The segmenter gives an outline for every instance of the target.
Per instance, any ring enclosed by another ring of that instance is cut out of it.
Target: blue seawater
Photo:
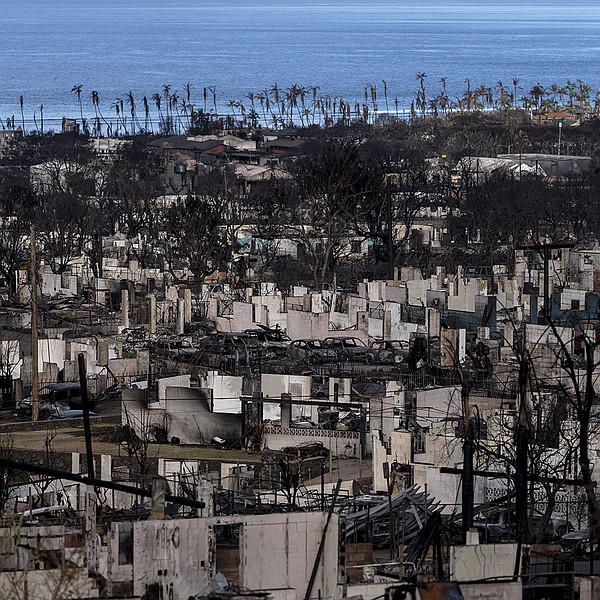
[[[88,116],[94,113],[90,92],[98,91],[103,112],[114,114],[111,105],[131,91],[140,107],[142,97],[160,93],[166,83],[183,97],[186,83],[191,82],[195,105],[203,105],[203,87],[215,86],[219,110],[224,110],[229,100],[245,100],[249,92],[258,93],[276,83],[283,88],[295,83],[320,87],[320,92],[352,101],[364,99],[365,86],[377,84],[380,107],[383,103],[383,79],[387,85],[390,106],[398,96],[400,106],[407,107],[419,88],[416,73],[423,72],[428,96],[439,92],[441,78],[446,78],[449,97],[462,96],[468,78],[474,86],[494,86],[501,80],[511,91],[516,77],[521,95],[538,82],[545,86],[581,79],[597,90],[600,80],[600,3],[596,0],[437,0],[377,0],[371,1],[347,0],[0,0],[0,120],[14,115],[20,121],[19,99],[22,94],[27,120],[43,103],[45,119],[79,115],[79,105],[71,87],[81,84],[83,109]]]

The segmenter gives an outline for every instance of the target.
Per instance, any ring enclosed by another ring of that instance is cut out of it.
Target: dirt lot
[[[58,453],[85,452],[83,422],[79,419],[60,421],[48,421],[35,424],[24,422],[3,422],[0,426],[0,434],[12,437],[13,448],[20,453],[28,451],[35,453],[45,450],[47,441],[50,440],[52,451]],[[167,458],[196,459],[214,461],[251,463],[260,461],[260,454],[251,454],[242,450],[229,450],[200,446],[188,446],[169,444],[152,444],[148,455],[153,458]],[[120,421],[115,418],[92,418],[93,454],[110,454],[114,456],[125,455],[119,444]]]

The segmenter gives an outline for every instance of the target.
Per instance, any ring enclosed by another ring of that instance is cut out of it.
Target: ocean
[[[79,117],[80,107],[73,86],[80,86],[83,113],[88,117],[95,114],[90,92],[96,91],[104,114],[114,114],[115,106],[130,92],[140,107],[144,96],[162,95],[164,84],[184,98],[186,85],[190,83],[193,104],[204,105],[204,89],[209,87],[207,109],[216,101],[218,111],[226,111],[230,101],[248,102],[248,94],[272,88],[275,82],[282,90],[296,83],[307,88],[318,86],[320,94],[350,101],[364,100],[366,87],[376,85],[382,107],[384,80],[390,106],[395,102],[407,109],[419,88],[418,73],[425,73],[424,86],[429,97],[439,92],[443,77],[449,98],[463,95],[466,85],[492,87],[501,82],[511,91],[516,78],[519,95],[527,93],[537,82],[546,87],[580,79],[592,86],[592,99],[600,83],[600,3],[596,1],[530,0],[395,0],[367,2],[356,0],[9,0],[0,0],[0,118],[4,122],[14,114],[17,124],[21,121],[20,96],[27,122],[43,107],[44,118]]]

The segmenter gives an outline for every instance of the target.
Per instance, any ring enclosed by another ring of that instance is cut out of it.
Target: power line
[[[13,469],[50,477],[57,479],[65,479],[92,486],[110,489],[148,498],[152,498],[152,491],[138,487],[111,481],[104,480],[74,473],[50,467],[46,467],[14,460],[8,458],[0,457],[0,466],[9,469]],[[206,503],[194,499],[166,494],[164,500],[174,503],[191,507],[191,508],[204,509]]]

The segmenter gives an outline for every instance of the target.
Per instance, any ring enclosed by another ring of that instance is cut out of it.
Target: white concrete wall
[[[287,319],[286,314],[281,312],[282,298],[278,293],[277,295],[270,295],[252,296],[252,302],[255,306],[254,312],[255,316],[255,322],[262,325],[273,328],[278,324],[280,328],[285,329],[287,325]]]
[[[243,388],[243,377],[232,376],[228,375],[222,375],[217,371],[208,371],[200,386],[213,391],[211,399],[212,403],[211,410],[216,413],[237,414],[241,414],[241,403],[240,398]]]
[[[340,330],[348,329],[351,326],[355,324],[356,320],[354,318],[351,323],[350,317],[347,313],[343,313],[332,311],[329,314],[329,321],[331,326]]]
[[[460,588],[464,600],[522,600],[523,596],[521,581],[511,582],[503,581],[505,582],[461,583]]]
[[[87,374],[95,373],[97,370],[97,361],[96,344],[90,344],[83,342],[78,342],[72,341],[70,344],[70,352],[71,360],[77,362],[79,353],[83,353],[85,357],[85,366]]]
[[[263,441],[263,447],[273,450],[280,450],[287,447],[297,446],[306,443],[321,442],[324,448],[329,449],[333,456],[337,456],[358,457],[360,452],[360,432],[342,431],[313,430],[265,426]]]
[[[231,331],[235,331],[239,332],[245,329],[251,328],[255,325],[253,319],[253,304],[242,302],[233,302],[233,316],[231,324]]]
[[[507,577],[512,577],[514,570],[517,544],[491,544],[467,546],[451,546],[450,551],[450,578],[456,581],[473,581],[477,580]]]
[[[166,391],[167,387],[190,387],[191,383],[191,377],[188,373],[184,375],[180,375],[162,378],[157,380],[158,396],[159,401],[164,408],[164,400],[166,396]]]
[[[300,339],[315,338],[322,339],[328,336],[328,332],[329,317],[328,313],[312,314],[314,313],[292,310],[287,313],[287,334],[293,340]]]
[[[40,339],[38,342],[38,371],[43,372],[43,367],[44,363],[51,363],[57,365],[59,369],[62,369],[66,356],[66,343],[64,340],[54,339]]]
[[[386,301],[400,304],[404,304],[407,299],[407,290],[406,285],[398,282],[393,282],[395,283],[386,285],[384,292]]]
[[[143,595],[150,584],[158,583],[162,588],[164,597],[184,599],[196,594],[210,582],[215,573],[214,537],[212,527],[225,524],[241,524],[240,541],[240,585],[252,589],[295,590],[298,598],[304,596],[321,537],[327,514],[318,512],[244,516],[160,521],[139,521],[134,523],[134,564],[133,573],[134,595]],[[338,562],[338,517],[335,513],[332,517],[323,555],[323,566],[317,573],[313,593],[322,597],[338,597],[340,591],[337,584]]]
[[[290,394],[293,400],[301,401],[310,399],[311,391],[311,376],[275,374],[261,374],[261,390],[264,398],[273,398],[276,402],[263,404],[263,415],[264,419],[276,420],[281,417],[280,402],[282,394]],[[317,406],[310,406],[292,405],[292,419],[303,417],[308,418],[315,423],[318,418]]]
[[[487,294],[487,281],[480,279],[466,279],[461,277],[456,280],[456,295],[448,296],[448,309],[453,310],[469,312],[475,312],[475,296]]]
[[[379,338],[384,338],[384,320],[375,318],[369,318],[368,323],[368,332],[370,337]]]
[[[408,295],[408,304],[415,306],[421,306],[426,304],[426,292],[431,289],[431,280],[413,280],[406,283]]]
[[[385,282],[380,280],[378,281],[372,281],[367,283],[367,287],[368,299],[372,301],[377,302],[383,301],[384,297]]]
[[[210,411],[206,397],[206,390],[195,388],[188,388],[168,387],[166,391],[166,415],[169,437],[174,436],[179,438],[182,443],[209,443],[215,435],[231,442],[241,437],[241,419],[239,415],[224,414]]]
[[[459,386],[449,386],[427,390],[419,390],[416,392],[417,396],[417,422],[422,426],[427,427],[433,422],[442,420],[450,416],[460,415],[462,410],[461,403],[461,394]]]
[[[415,323],[411,323],[398,321],[396,325],[392,324],[391,339],[395,339],[403,341],[410,342],[411,334],[416,333],[419,329],[419,325]]]
[[[539,346],[546,346],[558,349],[558,339],[550,327],[542,325],[525,324],[525,341],[528,349],[532,350]],[[556,332],[569,351],[573,351],[574,334],[574,330],[566,327],[557,327]]]
[[[388,481],[384,478],[383,467],[383,463],[388,463],[391,471],[392,463],[396,462],[399,464],[409,464],[411,457],[411,436],[410,432],[394,432],[385,437],[384,441],[391,446],[390,454],[387,453],[387,449],[380,439],[380,432],[376,430],[371,432],[373,452],[372,462],[373,484],[373,488],[374,492],[388,493]]]

